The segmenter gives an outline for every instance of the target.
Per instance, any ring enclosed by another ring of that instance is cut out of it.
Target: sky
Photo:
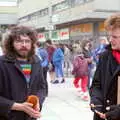
[[[17,0],[0,0],[0,6],[16,6],[17,4]]]

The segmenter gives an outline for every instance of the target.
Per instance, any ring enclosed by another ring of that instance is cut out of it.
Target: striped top
[[[22,71],[26,79],[26,82],[29,83],[30,81],[31,68],[31,64],[20,64]]]

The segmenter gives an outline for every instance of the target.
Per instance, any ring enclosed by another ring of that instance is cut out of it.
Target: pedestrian
[[[10,34],[7,34],[4,46],[5,48],[5,53],[4,55],[0,57],[0,110],[0,120],[35,120],[40,117],[40,111],[42,107],[42,105],[45,99],[46,93],[46,83],[44,79],[43,74],[42,67],[40,66],[40,62],[39,58],[35,55],[35,43],[37,39],[37,35],[35,31],[31,28],[23,26],[16,26],[12,28],[11,29],[9,33]],[[31,95],[34,95],[38,97],[37,104],[34,109],[32,108],[33,104],[26,102],[28,97]]]
[[[66,77],[69,77],[71,72],[71,52],[68,46],[70,45],[65,44],[64,47],[64,67],[65,71],[64,72],[66,73]]]
[[[99,60],[95,74],[93,80],[92,85],[90,89],[90,94],[91,98],[90,103],[91,108],[94,112],[94,120],[101,120],[105,119],[110,120],[120,120],[120,104],[117,104],[118,95],[120,94],[117,89],[120,87],[120,84],[118,84],[119,80],[118,81],[118,77],[120,74],[120,14],[115,14],[111,16],[105,21],[105,27],[108,33],[109,39],[110,44],[107,46],[106,51],[101,54],[99,58]]]
[[[48,67],[48,55],[47,51],[44,46],[44,43],[42,43],[39,41],[37,41],[36,44],[36,54],[40,59],[41,62],[40,63],[41,67],[42,65],[43,70],[43,74],[45,81],[47,81],[47,77]],[[46,95],[48,96],[48,91],[46,91]],[[47,86],[45,87],[48,88],[48,84],[48,83],[46,83]],[[47,89],[47,90],[48,90],[49,89]]]
[[[61,49],[59,44],[57,44],[55,50],[53,54],[53,59],[52,57],[53,64],[55,68],[55,80],[50,83],[56,84],[59,83],[64,83],[65,81],[64,77],[63,68],[64,54],[62,50]]]
[[[48,54],[48,58],[49,66],[48,66],[49,68],[50,80],[51,78],[50,82],[53,82],[55,79],[55,68],[52,60],[53,54],[55,50],[55,48],[51,40],[49,39],[45,41],[45,46]]]
[[[98,47],[93,50],[93,59],[95,62],[97,64],[99,60],[99,55],[106,50],[106,46],[109,44],[107,38],[105,37],[99,37],[99,39],[98,39],[100,43],[98,44],[100,45],[96,46]]]
[[[79,96],[80,96],[82,100],[88,101],[87,85],[88,83],[88,70],[89,58],[85,58],[83,53],[78,51],[76,56],[75,57],[73,61],[73,69],[72,74],[73,74],[75,78],[74,77],[73,83],[75,87],[78,91],[77,91]]]

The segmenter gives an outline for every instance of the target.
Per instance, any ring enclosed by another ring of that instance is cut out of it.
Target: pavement
[[[89,101],[83,101],[77,94],[77,92],[73,86],[72,82],[72,78],[66,78],[66,79],[65,83],[53,84],[49,83],[49,94],[45,101],[43,105],[43,110],[42,108],[41,116],[40,120],[79,120],[92,120],[93,116],[93,114],[90,109],[89,106]]]

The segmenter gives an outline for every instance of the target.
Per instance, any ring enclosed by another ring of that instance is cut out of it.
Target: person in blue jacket
[[[63,65],[64,55],[62,50],[59,45],[58,43],[56,46],[56,48],[53,54],[53,63],[55,67],[56,80],[55,80],[51,83],[61,83],[65,82],[63,72]]]
[[[36,49],[36,54],[39,58],[41,62],[40,63],[41,67],[42,65],[44,78],[47,82],[47,78],[48,64],[49,64],[48,59],[48,54],[46,49],[45,48],[44,43],[42,43],[39,41],[37,41],[36,44],[37,48]],[[48,90],[47,88],[46,94],[48,95]],[[46,84],[47,86],[46,87],[48,88],[48,84]]]
[[[36,52],[36,56],[37,54],[41,61],[41,66],[44,67],[48,67],[48,55],[47,51],[44,47],[44,43],[42,43],[39,41],[37,41],[36,44],[37,45]]]
[[[100,37],[99,39],[100,43],[97,48],[93,51],[93,58],[97,65],[99,61],[99,58],[100,54],[104,52],[106,50],[106,46],[109,44],[107,38],[105,37]]]

